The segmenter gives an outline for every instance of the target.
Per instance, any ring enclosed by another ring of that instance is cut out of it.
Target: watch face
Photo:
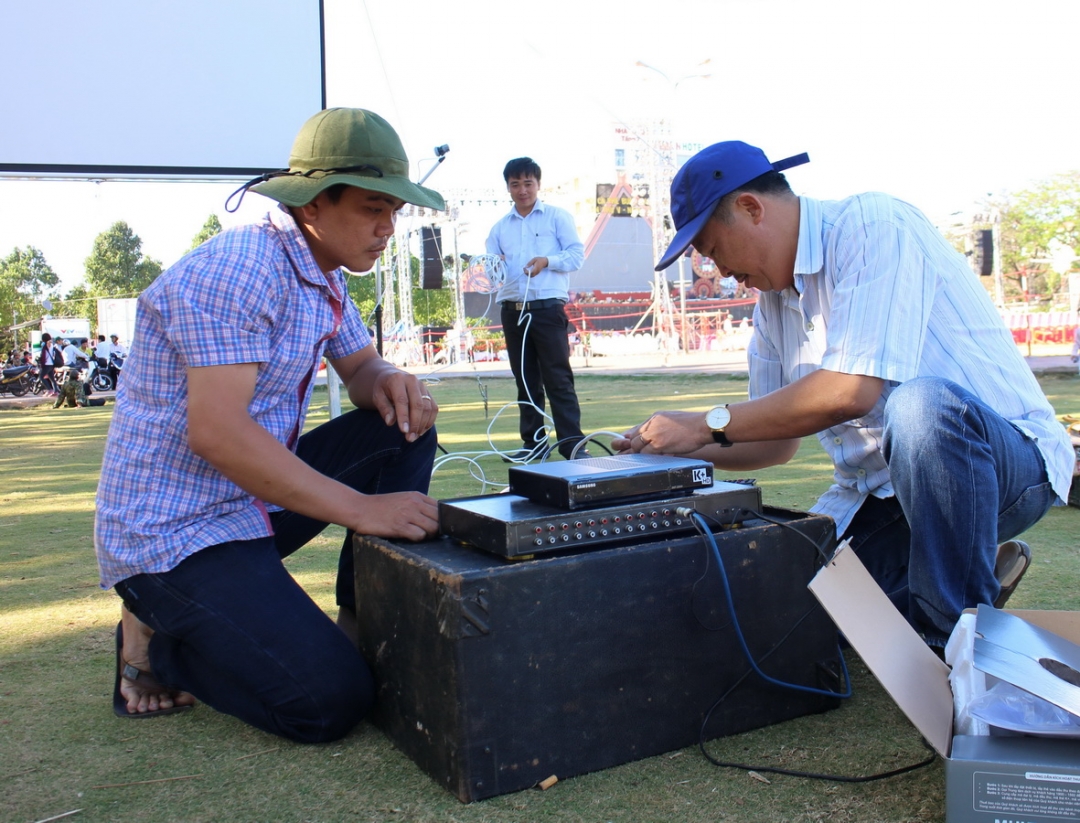
[[[727,406],[717,406],[710,410],[706,416],[706,422],[710,429],[714,430],[721,430],[725,428],[730,421],[731,416]]]

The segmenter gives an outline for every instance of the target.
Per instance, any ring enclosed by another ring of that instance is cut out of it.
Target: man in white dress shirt
[[[733,140],[704,148],[679,171],[672,184],[672,213],[678,233],[656,269],[665,269],[690,246],[716,263],[721,273],[760,290],[749,353],[750,400],[706,412],[658,412],[614,443],[620,450],[705,456],[722,469],[739,472],[785,463],[794,456],[803,437],[815,434],[834,463],[834,482],[812,509],[831,516],[890,599],[931,646],[942,647],[962,610],[983,603],[1003,604],[1031,557],[1025,544],[1011,542],[1012,580],[998,568],[998,545],[1025,531],[1068,494],[1073,458],[1067,435],[976,276],[919,210],[880,192],[822,202],[793,194],[782,171],[809,161],[805,154],[772,163],[760,149]]]

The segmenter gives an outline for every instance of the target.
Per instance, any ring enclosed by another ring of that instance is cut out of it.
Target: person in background
[[[58,387],[54,375],[56,368],[63,365],[63,357],[60,351],[54,344],[50,333],[44,332],[41,338],[41,347],[38,359],[40,375],[49,395],[54,396],[58,394]]]
[[[833,461],[834,481],[812,510],[829,515],[885,593],[930,647],[943,647],[962,611],[983,604],[1003,605],[1030,562],[1030,548],[1014,539],[1068,497],[1074,459],[1068,437],[984,288],[965,261],[916,207],[878,192],[825,202],[794,194],[782,171],[809,161],[805,154],[773,163],[756,147],[734,141],[712,145],[692,157],[674,176],[670,205],[678,233],[656,268],[663,271],[690,246],[715,262],[722,274],[759,289],[749,350],[750,400],[698,412],[658,412],[614,442],[621,451],[703,456],[722,469],[740,472],[785,463],[794,456],[803,437],[815,435]]]
[[[568,459],[583,435],[580,425],[581,413],[574,382],[568,338],[569,322],[564,307],[568,299],[570,273],[581,268],[585,253],[570,213],[539,200],[541,169],[530,157],[511,159],[502,172],[514,206],[494,225],[486,241],[486,252],[503,257],[508,273],[499,293],[502,326],[505,337],[509,362],[516,381],[519,412],[519,432],[525,448],[503,458],[512,461],[541,457],[546,454],[545,395],[550,400],[559,453]],[[582,447],[576,457],[589,457],[589,453]]]
[[[81,407],[86,407],[88,403],[84,386],[80,378],[79,372],[75,370],[70,370],[54,402],[53,408],[60,408],[65,402],[68,408]]]
[[[101,368],[106,371],[112,379],[114,388],[119,389],[120,370],[115,364],[113,358],[123,359],[126,355],[124,348],[120,345],[116,334],[111,334],[109,341],[105,340],[104,335],[99,335],[95,355]]]
[[[63,360],[63,364],[66,368],[81,371],[89,367],[89,354],[78,347],[73,340],[61,340]]]

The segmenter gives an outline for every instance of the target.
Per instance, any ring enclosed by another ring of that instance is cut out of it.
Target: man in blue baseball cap
[[[791,460],[804,436],[816,435],[834,463],[834,481],[812,510],[833,516],[839,537],[847,537],[877,582],[929,645],[942,648],[962,610],[984,603],[1003,605],[1030,561],[1030,548],[1014,539],[1067,497],[1074,459],[1066,434],[982,286],[965,261],[915,207],[879,192],[859,195],[835,202],[794,195],[782,171],[809,161],[805,154],[772,163],[759,148],[735,141],[715,144],[699,152],[679,171],[672,184],[672,215],[678,232],[656,269],[663,270],[691,246],[715,262],[721,273],[760,291],[749,352],[749,400],[700,412],[658,412],[615,442],[622,451],[703,456],[729,472],[755,470]]]

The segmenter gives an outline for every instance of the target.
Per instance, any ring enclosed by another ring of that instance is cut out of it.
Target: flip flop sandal
[[[123,696],[120,689],[122,678],[138,683],[147,693],[168,694],[174,691],[159,684],[151,673],[139,669],[124,661],[122,654],[123,637],[122,622],[116,628],[116,672],[113,697],[113,709],[116,716],[126,719],[143,719],[177,713],[191,709],[192,705],[176,705],[172,707],[145,712],[128,712],[127,701]]]
[[[1002,608],[1013,593],[1030,564],[1031,558],[1031,549],[1024,541],[1012,540],[999,545],[995,567],[995,575],[1001,586],[1000,592],[993,604],[995,608]]]

